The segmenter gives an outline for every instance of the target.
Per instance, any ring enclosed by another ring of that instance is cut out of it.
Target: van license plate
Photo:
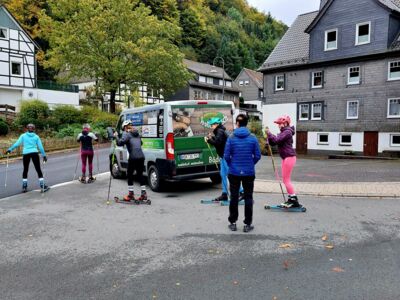
[[[200,154],[198,153],[194,153],[190,154],[181,154],[180,157],[181,160],[192,160],[200,158]]]

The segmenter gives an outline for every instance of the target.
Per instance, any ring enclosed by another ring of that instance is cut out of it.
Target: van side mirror
[[[114,139],[115,138],[114,135],[115,130],[111,127],[107,127],[107,136],[109,141],[110,139],[110,141]]]

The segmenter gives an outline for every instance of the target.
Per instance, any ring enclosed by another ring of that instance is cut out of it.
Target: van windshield
[[[172,106],[172,114],[174,137],[188,137],[205,136],[212,130],[209,121],[213,119],[220,120],[228,132],[232,132],[233,130],[232,110],[231,106],[218,106]]]

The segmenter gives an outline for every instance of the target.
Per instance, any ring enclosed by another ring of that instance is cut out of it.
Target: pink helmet
[[[273,122],[277,124],[281,124],[288,123],[290,126],[291,120],[291,119],[288,115],[284,115],[280,117]]]

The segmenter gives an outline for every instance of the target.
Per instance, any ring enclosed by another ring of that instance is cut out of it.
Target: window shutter
[[[325,84],[325,72],[323,69],[321,72],[321,80],[322,88],[324,88]]]
[[[310,77],[309,86],[309,90],[311,91],[312,90],[313,80],[313,73],[311,70],[309,77]]]

